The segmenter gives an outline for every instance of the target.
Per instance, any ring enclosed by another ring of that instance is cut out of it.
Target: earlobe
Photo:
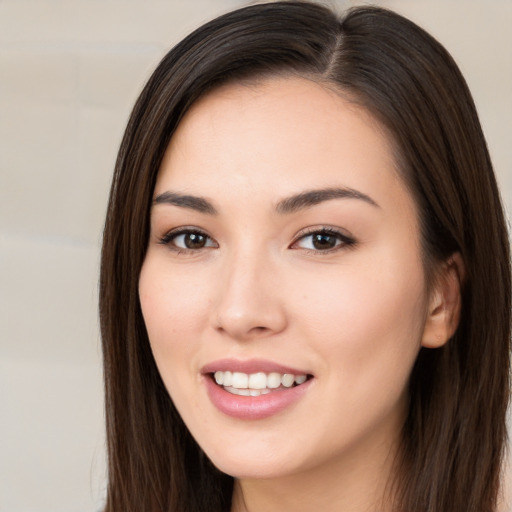
[[[422,339],[422,346],[428,348],[438,348],[446,344],[456,331],[459,323],[461,311],[461,287],[464,279],[465,271],[465,267],[460,253],[455,253],[446,260],[442,265],[437,277],[434,287],[431,294],[424,331]]]

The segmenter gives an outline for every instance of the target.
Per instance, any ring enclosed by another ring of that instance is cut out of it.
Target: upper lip
[[[239,360],[237,359],[228,358],[224,359],[220,359],[207,364],[201,369],[201,373],[205,374],[214,373],[217,371],[226,371],[246,373],[248,374],[261,372],[266,373],[270,373],[274,372],[283,374],[304,375],[310,375],[310,372],[262,359]]]

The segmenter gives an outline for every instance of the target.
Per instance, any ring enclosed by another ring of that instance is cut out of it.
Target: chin
[[[226,443],[219,446],[203,448],[208,457],[217,469],[237,479],[271,479],[286,476],[299,471],[305,465],[306,461],[301,457],[297,457],[299,450],[295,449],[295,453],[287,453],[281,452],[274,447],[262,447],[261,444],[255,443],[245,444],[241,446]]]
[[[225,458],[221,460],[212,460],[212,463],[222,472],[240,480],[265,479],[273,479],[290,475],[297,471],[284,464],[280,464],[276,459],[269,457],[264,459],[258,458],[247,459]]]

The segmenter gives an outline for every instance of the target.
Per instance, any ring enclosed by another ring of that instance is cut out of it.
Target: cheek
[[[326,414],[331,424],[343,425],[343,417],[351,410],[352,422],[344,427],[356,436],[369,425],[383,424],[393,418],[401,417],[406,401],[407,383],[419,350],[424,321],[426,303],[421,269],[415,274],[408,274],[408,279],[399,278],[400,274],[395,274],[391,280],[384,267],[380,267],[381,272],[360,271],[347,268],[342,278],[315,284],[315,279],[308,283],[309,294],[303,297],[301,308],[302,323],[300,330],[309,343],[314,345],[320,375],[326,390],[325,396],[335,396],[339,409],[326,412],[322,403],[312,414],[315,418]]]
[[[302,293],[298,294],[296,317],[302,318],[301,329],[307,339],[316,340],[316,348],[323,354],[326,361],[337,361],[344,374],[354,376],[348,382],[353,383],[373,375],[378,378],[398,372],[403,376],[407,376],[418,352],[423,331],[427,303],[422,268],[415,263],[405,270],[409,262],[392,258],[387,266],[384,260],[377,266],[342,266],[328,279],[317,275],[303,281]]]
[[[166,383],[172,376],[188,370],[188,365],[193,364],[194,360],[191,356],[197,347],[200,332],[208,318],[208,300],[205,293],[205,289],[201,287],[199,282],[194,282],[190,276],[185,277],[185,273],[176,271],[170,272],[165,263],[149,255],[143,265],[139,281],[139,294],[142,311],[152,351],[157,365]]]

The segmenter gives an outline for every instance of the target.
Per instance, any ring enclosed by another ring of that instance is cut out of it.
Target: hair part
[[[105,225],[100,282],[100,316],[104,358],[109,479],[106,511],[226,511],[230,507],[233,479],[214,468],[192,438],[171,401],[154,363],[139,303],[138,281],[149,237],[149,213],[157,174],[165,151],[178,124],[195,101],[222,84],[284,75],[299,76],[317,81],[367,109],[391,135],[399,172],[415,199],[418,208],[426,276],[434,277],[436,266],[457,251],[461,254],[467,273],[462,289],[462,315],[458,331],[442,349],[422,349],[410,377],[410,411],[405,423],[393,494],[397,510],[421,512],[495,512],[506,432],[505,418],[509,395],[510,321],[510,273],[508,240],[500,199],[487,149],[470,93],[458,68],[444,48],[414,23],[385,9],[371,7],[353,8],[340,18],[322,5],[293,1],[255,5],[230,12],[202,26],[173,48],[162,60],[142,92],[131,115],[118,154]]]

